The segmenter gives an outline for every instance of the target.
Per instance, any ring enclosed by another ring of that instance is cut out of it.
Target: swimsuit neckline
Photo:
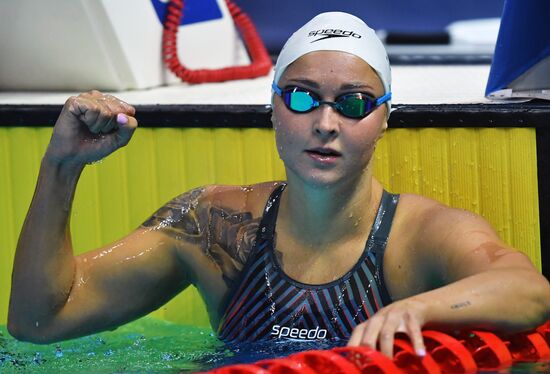
[[[271,221],[272,225],[268,239],[270,243],[268,254],[276,271],[288,282],[299,288],[306,289],[316,289],[327,288],[338,284],[344,282],[350,278],[358,268],[360,268],[366,257],[371,253],[374,246],[372,245],[376,232],[376,223],[382,207],[383,198],[385,191],[379,201],[376,214],[363,250],[360,256],[351,268],[339,277],[329,282],[315,284],[311,284],[298,281],[287,274],[282,267],[275,255],[274,236],[276,229],[276,224],[278,213],[278,209],[282,194],[286,186],[286,182],[283,185],[277,186],[270,197],[271,203],[270,208],[274,217]],[[263,225],[259,227],[261,229],[266,226]]]

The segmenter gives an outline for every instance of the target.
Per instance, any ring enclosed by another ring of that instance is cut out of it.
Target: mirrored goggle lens
[[[286,93],[285,98],[285,102],[288,107],[293,110],[299,112],[306,112],[310,110],[315,107],[315,103],[316,101],[312,98],[308,92],[298,91],[292,91]]]
[[[370,111],[374,103],[368,99],[361,96],[354,95],[352,96],[347,96],[340,99],[337,103],[339,107],[340,112],[346,116],[354,118],[358,118],[363,117]]]

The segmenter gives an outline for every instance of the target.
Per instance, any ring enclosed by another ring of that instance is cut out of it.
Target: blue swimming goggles
[[[335,102],[325,101],[319,99],[318,95],[303,88],[295,86],[292,86],[282,89],[273,82],[272,88],[276,94],[282,98],[287,108],[292,111],[298,113],[307,113],[317,108],[322,104],[326,104],[335,109],[344,116],[350,118],[364,118],[375,109],[382,104],[391,99],[392,94],[389,92],[378,98],[374,98],[364,93],[348,93],[337,97]]]

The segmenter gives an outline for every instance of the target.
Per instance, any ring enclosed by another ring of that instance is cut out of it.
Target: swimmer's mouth
[[[310,149],[306,150],[307,153],[315,155],[328,156],[339,157],[343,155],[339,152],[329,148],[312,148],[314,149]]]

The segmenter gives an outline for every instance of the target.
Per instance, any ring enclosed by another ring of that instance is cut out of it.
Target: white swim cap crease
[[[299,29],[287,40],[278,57],[275,68],[274,81],[277,85],[285,70],[291,63],[307,53],[324,50],[345,52],[353,54],[367,62],[378,74],[384,87],[385,93],[391,92],[391,71],[388,57],[385,48],[373,29],[368,26],[359,18],[350,14],[342,12],[329,12],[319,14]],[[387,104],[389,116],[391,105],[389,100]]]

